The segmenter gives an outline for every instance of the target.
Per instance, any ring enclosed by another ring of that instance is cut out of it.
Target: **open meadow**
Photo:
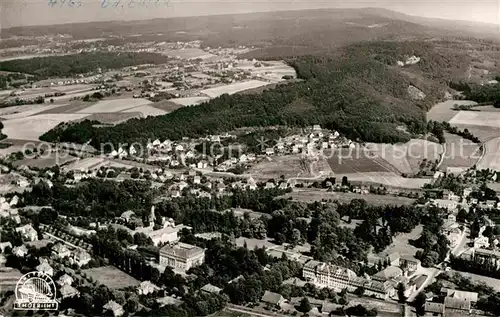
[[[446,152],[444,153],[444,157],[439,168],[441,170],[445,170],[449,167],[460,167],[469,168],[476,164],[481,156],[481,153],[479,144],[474,143],[459,136],[447,133],[445,133],[446,145]]]
[[[102,100],[93,105],[85,108],[78,111],[78,113],[93,113],[114,112],[119,112],[127,110],[133,108],[150,104],[151,103],[149,100],[140,98],[125,98],[121,99],[108,99]]]
[[[42,114],[8,120],[3,121],[4,126],[3,133],[7,135],[10,139],[33,140],[38,140],[39,136],[47,132],[62,122],[67,122],[82,119],[88,115],[86,114],[75,113],[77,114]]]
[[[325,151],[325,155],[328,157],[328,163],[329,163],[333,173],[338,174],[349,174],[371,172],[399,172],[396,168],[391,165],[380,156],[380,151],[370,149],[372,148],[355,147],[357,148],[346,148],[335,150],[332,155],[329,151]]]
[[[269,83],[264,81],[254,80],[249,81],[236,83],[207,89],[200,91],[211,98],[215,98],[223,94],[228,94],[230,95],[242,91],[268,85]]]
[[[484,144],[485,150],[485,154],[479,161],[477,165],[477,169],[490,169],[500,171],[500,137],[489,141]]]
[[[490,127],[495,128],[500,128],[500,112],[471,111],[459,111],[449,122],[450,124],[455,125],[473,125]]]
[[[281,197],[286,198],[290,198],[293,200],[305,202],[310,202],[326,200],[337,200],[342,203],[348,203],[354,199],[362,199],[366,201],[370,204],[383,206],[386,205],[409,205],[413,204],[415,200],[410,198],[404,197],[386,195],[364,194],[333,192],[329,192],[324,189],[294,189],[294,191],[286,194]]]
[[[478,102],[463,100],[448,100],[443,102],[435,104],[427,113],[427,121],[435,121],[439,122],[448,121],[452,119],[459,111],[453,110],[454,105],[476,105]]]
[[[211,99],[208,97],[202,96],[198,96],[200,97],[187,97],[175,98],[168,100],[171,102],[184,106],[188,106],[197,105],[209,100]]]
[[[106,266],[104,267],[94,268],[90,269],[82,270],[82,273],[86,274],[91,277],[95,280],[111,289],[122,289],[128,287],[134,287],[139,285],[141,282],[120,270],[112,266]]]
[[[432,179],[428,178],[407,178],[403,177],[398,174],[391,172],[365,172],[363,173],[355,173],[337,174],[333,175],[338,179],[340,179],[345,176],[350,181],[352,181],[365,184],[365,185],[376,184],[388,187],[402,188],[407,189],[421,189],[424,185],[432,182]]]
[[[324,178],[333,175],[328,165],[324,159],[318,157],[318,161],[305,159],[301,158],[301,155],[296,155],[292,155],[268,157],[262,161],[252,166],[248,172],[250,174],[256,179],[266,180],[271,179],[278,179],[283,175],[285,179],[296,178],[324,179]]]

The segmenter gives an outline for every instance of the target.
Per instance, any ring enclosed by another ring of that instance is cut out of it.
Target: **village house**
[[[12,250],[12,246],[11,242],[3,242],[1,243],[0,244],[0,253],[4,253],[6,250],[8,248]]]
[[[67,274],[64,274],[58,279],[57,284],[59,284],[60,286],[67,285],[72,285],[73,281],[73,278]]]
[[[32,224],[29,224],[19,227],[16,228],[16,232],[20,233],[24,241],[34,241],[38,240],[38,234],[36,230],[30,225]]]
[[[80,267],[81,267],[88,264],[92,258],[91,258],[90,254],[82,249],[78,249],[80,248],[76,249],[70,261],[70,262],[75,264]]]
[[[78,290],[70,285],[66,284],[65,284],[61,286],[60,291],[63,300],[64,299],[79,296],[79,294],[80,294]]]
[[[52,249],[52,253],[58,258],[65,258],[70,256],[71,254],[71,252],[64,243],[58,243],[54,245]]]
[[[220,294],[222,291],[222,289],[211,284],[206,284],[200,289],[202,292],[216,294]]]
[[[160,290],[160,288],[151,282],[149,281],[144,281],[140,283],[141,284],[137,287],[137,291],[138,295],[147,295],[155,292]]]
[[[474,248],[477,249],[485,248],[489,247],[490,243],[489,242],[489,238],[486,237],[481,235],[475,239],[474,240]]]
[[[20,258],[24,257],[28,254],[28,250],[25,245],[21,245],[13,248],[12,252],[16,257],[20,257]]]
[[[281,308],[282,303],[283,304],[287,302],[286,301],[283,297],[282,295],[273,292],[267,291],[266,290],[261,300],[264,303],[268,306],[274,308]]]
[[[430,314],[431,316],[442,317],[444,316],[445,312],[445,308],[444,304],[440,303],[428,302],[426,302],[424,308],[426,313]]]
[[[124,310],[122,306],[116,302],[114,301],[110,301],[105,305],[103,307],[104,310],[112,312],[113,316],[116,317],[122,316],[124,314]]]
[[[36,268],[37,271],[40,272],[44,273],[52,277],[54,273],[53,269],[50,265],[46,259],[41,259],[40,262],[41,262]]]
[[[205,250],[196,246],[191,245],[184,243],[169,244],[160,249],[159,256],[159,261],[160,265],[165,265],[177,270],[185,272],[194,266],[202,264],[204,262],[205,254]]]
[[[409,256],[402,256],[400,259],[399,267],[403,269],[403,271],[407,270],[411,272],[415,271],[421,268],[421,264],[420,260],[413,258],[415,257]]]

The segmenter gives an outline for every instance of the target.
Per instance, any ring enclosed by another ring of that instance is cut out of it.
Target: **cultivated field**
[[[87,114],[80,114],[48,114],[36,115],[23,118],[19,118],[3,121],[4,126],[3,133],[12,139],[31,140],[38,140],[39,136],[50,130],[62,122],[66,122],[75,120],[79,120],[87,116]]]
[[[152,116],[159,116],[167,114],[167,112],[157,108],[150,105],[144,105],[142,106],[141,106],[125,110],[126,113],[135,112],[141,113],[143,117]]]
[[[78,113],[97,113],[120,112],[129,109],[149,104],[151,103],[149,100],[140,98],[124,98],[122,99],[114,99],[102,100],[93,105],[78,111]]]
[[[481,156],[481,152],[478,145],[457,135],[445,133],[446,143],[446,151],[444,154],[444,158],[440,166],[439,165],[440,170],[446,170],[447,167],[464,167],[469,168],[476,164],[478,160]]]
[[[489,112],[467,111],[460,111],[450,120],[450,124],[455,125],[460,125],[458,124],[467,125],[474,125],[490,127],[496,128],[500,128],[500,112]]]
[[[406,144],[407,150],[407,159],[414,174],[419,171],[421,162],[425,159],[433,161],[439,160],[444,151],[443,145],[425,140],[419,139],[413,139]]]
[[[459,100],[449,100],[437,104],[432,107],[427,114],[427,121],[435,121],[439,122],[448,121],[452,119],[459,111],[453,110],[454,104],[461,105],[476,105],[477,103],[473,101]]]
[[[366,148],[373,152],[376,156],[381,158],[397,169],[401,173],[412,174],[412,169],[407,158],[407,153],[408,149],[406,144],[385,144],[367,143]]]
[[[4,108],[0,108],[0,117],[4,119],[11,119],[23,117],[36,114],[40,114],[45,111],[59,107],[60,105],[33,104],[35,105],[27,105],[15,106]]]
[[[302,159],[300,155],[288,155],[286,156],[278,156],[267,158],[257,164],[253,165],[248,172],[250,174],[256,179],[266,180],[271,179],[278,179],[283,175],[285,179],[296,178],[309,178],[313,179],[315,178],[322,179],[332,174],[328,165],[324,159],[319,159],[319,161],[311,161],[306,159]]]
[[[386,161],[379,156],[380,152],[369,148],[357,147],[353,149],[348,149],[346,148],[337,150],[336,149],[332,156],[329,151],[325,151],[325,155],[330,158],[327,160],[330,165],[332,172],[336,174],[347,174],[371,172],[399,172],[396,168],[392,166]]]
[[[12,164],[15,166],[25,166],[41,168],[50,167],[67,163],[71,162],[78,159],[76,157],[65,154],[59,155],[55,153],[51,153],[48,155],[43,155],[39,158],[29,159],[27,158],[22,160],[16,161]]]
[[[96,113],[88,115],[85,119],[87,119],[93,121],[97,121],[103,124],[116,124],[134,118],[139,118],[143,115],[139,112],[116,112],[110,113],[112,112],[108,113]]]
[[[477,137],[483,142],[499,137],[500,137],[500,128],[498,128],[487,126],[469,125],[465,125],[459,124],[461,125],[455,125],[458,129],[463,130],[468,129],[470,133]]]
[[[120,289],[132,286],[137,286],[141,283],[138,280],[118,269],[112,266],[105,266],[107,267],[91,268],[93,269],[82,270],[82,272],[90,276],[101,284],[105,285],[109,288],[114,289]]]
[[[182,98],[175,98],[168,100],[171,102],[184,106],[188,106],[197,105],[209,100],[211,98],[207,97],[186,97]]]
[[[477,165],[477,169],[490,169],[500,171],[500,137],[489,141],[484,144],[485,150],[485,154],[480,160]]]
[[[75,160],[77,161],[72,162],[64,167],[64,170],[68,171],[73,170],[73,171],[88,170],[92,168],[94,168],[102,166],[106,160],[105,158],[99,157],[88,157],[90,158],[86,158]]]
[[[214,98],[219,96],[223,94],[228,94],[230,95],[242,91],[256,88],[270,84],[267,82],[255,80],[251,80],[249,81],[243,82],[226,85],[218,87],[211,88],[200,91],[202,93],[210,97],[210,98]]]
[[[163,111],[167,113],[174,111],[183,107],[184,106],[177,103],[172,102],[169,100],[163,100],[165,101],[156,102],[152,104],[148,105],[150,106]]]
[[[342,174],[336,174],[334,175],[338,180],[345,176],[351,181],[360,182],[366,184],[379,184],[384,186],[391,187],[410,189],[420,189],[426,184],[432,182],[432,179],[422,178],[405,178],[395,173],[391,172],[363,172],[365,173]]]
[[[413,204],[415,200],[411,198],[386,195],[380,195],[368,194],[364,195],[353,193],[329,192],[323,189],[295,189],[293,192],[285,194],[283,198],[291,198],[296,201],[311,202],[325,200],[337,200],[342,203],[348,203],[354,199],[362,199],[373,205],[409,205]]]

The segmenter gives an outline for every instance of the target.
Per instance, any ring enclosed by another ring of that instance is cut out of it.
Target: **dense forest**
[[[76,74],[82,74],[95,71],[100,67],[103,71],[107,69],[114,69],[143,64],[159,64],[164,63],[168,60],[168,56],[152,53],[116,53],[101,52],[97,53],[83,53],[72,55],[41,57],[29,59],[19,59],[0,62],[0,71],[6,71],[17,72],[35,75],[37,80],[50,77],[70,77]]]
[[[399,71],[387,65],[388,60],[380,60],[387,50],[396,52],[392,55],[402,58],[409,49],[399,50],[396,44],[377,43],[361,47],[357,46],[331,57],[301,57],[288,60],[303,81],[279,86],[265,91],[259,95],[224,95],[195,107],[184,107],[164,116],[130,120],[124,123],[111,127],[94,127],[92,122],[84,121],[70,126],[63,124],[41,136],[44,141],[53,141],[84,143],[90,140],[92,145],[97,148],[106,141],[116,144],[125,142],[131,144],[135,142],[144,143],[149,139],[179,139],[183,137],[195,137],[219,133],[242,127],[259,127],[275,125],[283,125],[301,127],[316,124],[343,132],[348,138],[376,142],[396,143],[408,141],[412,135],[395,128],[404,124],[411,133],[425,133],[425,113],[440,96],[431,86],[419,85],[428,95],[425,100],[412,100],[407,91],[409,85],[416,85],[410,79]],[[423,61],[423,68],[440,68]],[[379,54],[371,53],[375,49],[384,52]]]
[[[483,103],[496,104],[500,103],[500,83],[494,84],[480,85],[476,84],[472,84],[464,82],[453,82],[449,84],[451,88],[455,89],[463,93],[463,99],[475,101],[481,104]],[[500,80],[499,76],[496,77]]]

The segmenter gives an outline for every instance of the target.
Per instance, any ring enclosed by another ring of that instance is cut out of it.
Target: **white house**
[[[24,241],[30,241],[30,242],[38,240],[38,234],[36,230],[30,225],[32,224],[29,224],[19,227],[16,228],[16,232],[19,232],[21,235]]]
[[[67,274],[64,274],[58,279],[57,283],[62,286],[65,285],[72,285],[73,281],[73,278]]]
[[[70,256],[71,255],[71,251],[62,243],[58,243],[53,246],[52,251],[55,255],[56,257],[61,258],[65,258]]]
[[[160,265],[166,265],[180,271],[188,271],[191,267],[202,264],[204,262],[205,254],[205,250],[196,246],[191,245],[183,243],[177,243],[168,245],[160,249],[159,255],[159,259]]]
[[[18,257],[24,257],[28,254],[28,250],[25,245],[21,245],[21,246],[14,247],[12,251],[13,254]]]
[[[37,266],[36,269],[39,273],[40,272],[44,273],[50,276],[53,276],[54,272],[52,267],[49,264],[47,260],[43,259],[42,258],[40,265]]]

